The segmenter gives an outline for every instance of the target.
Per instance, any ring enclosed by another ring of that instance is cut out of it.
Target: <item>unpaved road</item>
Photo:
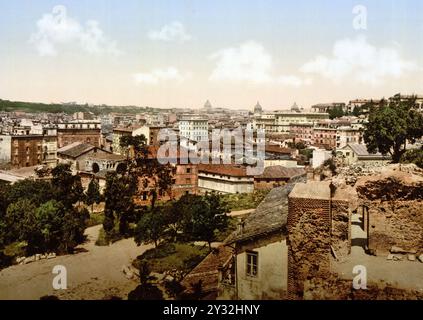
[[[20,299],[27,300],[37,300],[44,295],[55,295],[62,299],[102,299],[109,296],[118,296],[125,299],[128,293],[137,286],[137,282],[127,279],[122,272],[122,267],[131,263],[136,257],[152,247],[151,245],[143,245],[138,247],[132,239],[121,240],[107,247],[99,247],[94,244],[102,225],[86,229],[87,242],[78,247],[81,252],[71,255],[60,256],[50,260],[42,260],[24,265],[15,265],[0,271],[0,300]],[[53,290],[52,282],[56,275],[51,272],[56,265],[66,266],[67,272],[67,290]]]

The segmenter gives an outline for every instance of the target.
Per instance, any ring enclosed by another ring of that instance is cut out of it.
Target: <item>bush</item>
[[[209,252],[208,247],[196,246],[191,243],[177,243],[173,244],[165,243],[166,244],[161,244],[156,248],[148,250],[134,260],[132,265],[136,268],[139,268],[143,261],[148,261],[149,269],[153,272],[161,273],[176,270],[185,274],[192,270],[195,266],[203,260]]]
[[[95,243],[96,246],[108,246],[110,242],[109,241],[107,238],[107,236],[105,231],[102,227],[99,232],[98,237]]]
[[[403,163],[413,163],[417,165],[418,167],[423,168],[423,149],[413,149],[415,150],[410,150],[405,153],[401,158],[400,162]]]
[[[87,218],[86,225],[88,227],[90,227],[98,225],[103,224],[104,220],[104,214],[103,212],[101,213],[90,213],[90,216],[88,220]]]

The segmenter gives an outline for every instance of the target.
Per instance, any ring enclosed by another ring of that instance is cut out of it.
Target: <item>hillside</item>
[[[148,111],[155,111],[155,109],[147,107],[125,106],[110,106],[102,105],[90,106],[86,104],[82,105],[78,105],[50,104],[31,102],[24,102],[4,100],[0,100],[0,112],[3,111],[10,112],[17,111],[21,111],[31,113],[41,113],[45,112],[50,113],[61,113],[72,114],[76,112],[91,112],[97,115],[102,114],[106,114],[111,112],[122,113],[138,113]]]

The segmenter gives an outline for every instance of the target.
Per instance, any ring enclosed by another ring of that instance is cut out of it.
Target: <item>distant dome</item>
[[[263,109],[262,111],[262,107],[259,103],[258,101],[254,108],[254,113],[262,113]]]
[[[296,103],[294,101],[294,103],[291,108],[291,111],[298,112],[300,112],[300,109]]]
[[[204,105],[204,108],[207,109],[212,109],[212,106],[209,100],[208,99]]]

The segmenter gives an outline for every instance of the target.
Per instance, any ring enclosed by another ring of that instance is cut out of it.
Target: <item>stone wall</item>
[[[338,258],[341,258],[346,256],[350,253],[351,249],[351,223],[350,202],[346,200],[332,200],[331,213],[331,243],[334,250]]]
[[[330,191],[327,183],[322,182],[320,183],[297,184],[289,197],[288,232],[288,299],[303,299],[304,281],[316,277],[326,277],[330,271],[331,240],[329,235],[331,226],[330,217]],[[315,196],[309,194],[307,187],[311,190],[318,191],[326,196],[316,198]]]
[[[393,246],[401,248],[406,251],[413,252],[417,252],[423,250],[423,178],[409,174],[397,175],[382,177],[364,180],[356,186],[362,205],[368,208],[369,221],[368,234],[369,240],[368,240],[370,252],[377,255],[387,255]]]

